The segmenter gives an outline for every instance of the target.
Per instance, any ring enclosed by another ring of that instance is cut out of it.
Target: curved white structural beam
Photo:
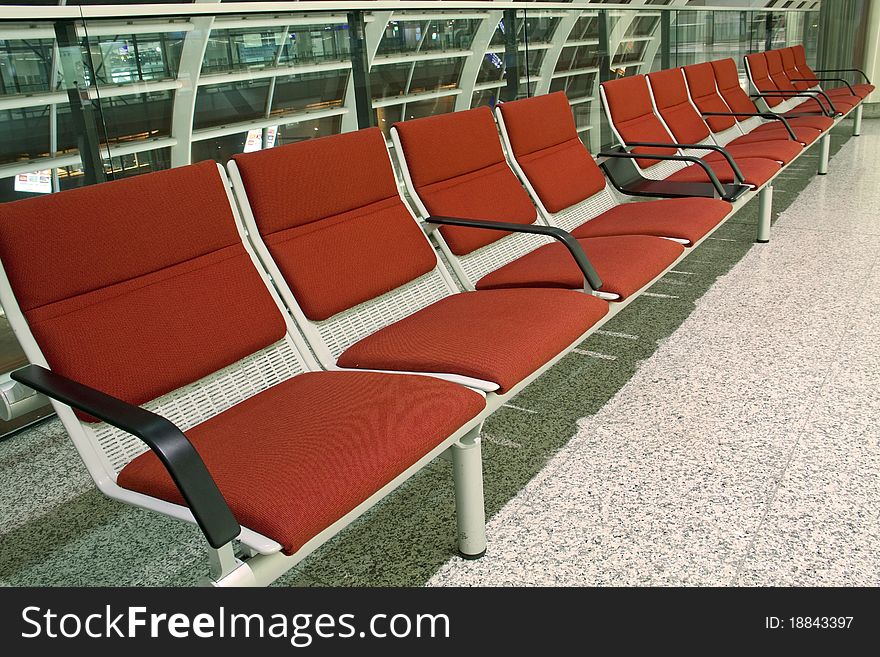
[[[503,11],[489,11],[482,15],[481,22],[473,37],[471,48],[473,55],[466,60],[460,76],[459,85],[462,93],[456,98],[455,111],[470,109],[474,93],[477,89],[477,81],[483,60],[490,47],[490,43],[503,16]],[[503,86],[503,81],[496,86]]]
[[[178,141],[171,149],[171,167],[187,165],[191,163],[191,146],[196,98],[203,59],[215,18],[211,16],[200,16],[191,18],[193,29],[187,33],[182,48],[177,78],[181,85],[176,91],[172,110],[171,135]],[[220,0],[195,0],[195,3],[212,4],[220,4]]]

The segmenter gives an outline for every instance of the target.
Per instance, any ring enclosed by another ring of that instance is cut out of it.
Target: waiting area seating
[[[390,132],[401,181],[381,130],[370,128],[234,156],[226,166],[205,162],[0,206],[0,302],[31,364],[13,373],[14,379],[48,396],[99,489],[114,499],[198,525],[208,545],[210,585],[269,585],[439,455],[452,459],[459,554],[476,559],[486,550],[480,435],[483,421],[665,274],[756,194],[762,209],[757,241],[769,239],[772,181],[814,143],[828,144],[828,130],[874,89],[869,83],[825,90],[797,47],[746,58],[756,97],[742,91],[732,59],[603,82],[602,101],[620,147],[601,153],[601,167],[578,136],[568,99],[561,92],[475,109],[396,123]],[[125,211],[134,197],[140,206],[137,214]],[[624,203],[625,195],[655,198]]]
[[[855,69],[824,71],[819,73],[858,73],[866,82],[854,86],[841,77],[829,77],[821,78],[807,65],[803,45],[750,54],[744,57],[745,69],[754,97],[769,110],[785,117],[797,118],[807,115],[822,115],[838,121],[852,113],[854,117],[853,134],[857,136],[860,132],[863,108],[862,100],[875,89],[862,71]],[[825,90],[822,86],[821,82],[836,82],[844,85]]]

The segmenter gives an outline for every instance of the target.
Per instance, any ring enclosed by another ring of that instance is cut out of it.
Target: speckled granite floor
[[[848,139],[849,122],[835,132],[831,175],[815,179],[816,155],[804,155],[777,185],[775,209],[780,212],[770,245],[753,246],[756,206],[753,202],[637,301],[527,389],[486,423],[484,454],[490,549],[483,561],[467,563],[455,557],[452,488],[448,463],[438,460],[280,581],[281,586],[363,585],[582,584],[878,583],[878,479],[880,475],[876,425],[880,417],[877,313],[880,266],[873,267],[880,242],[877,183],[880,122],[866,122],[862,139]],[[183,585],[195,583],[205,568],[199,535],[191,527],[107,500],[95,490],[58,421],[48,421],[0,443],[0,585]]]

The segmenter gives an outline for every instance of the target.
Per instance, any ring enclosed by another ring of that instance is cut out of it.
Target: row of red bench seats
[[[804,59],[802,46],[746,56],[746,69],[752,74],[752,95],[741,87],[735,62],[730,58],[604,82],[601,86],[602,103],[621,147],[603,154],[609,160],[603,165],[616,186],[629,192],[648,196],[704,194],[713,190],[716,195],[731,201],[748,201],[755,192],[762,196],[757,241],[769,240],[773,180],[813,144],[821,143],[819,174],[827,173],[831,128],[855,109],[854,135],[859,133],[862,100],[846,95],[851,87],[826,92],[813,84],[820,82],[804,63],[799,70],[782,64]],[[758,62],[779,62],[770,66],[775,83],[759,74]],[[858,91],[866,96],[874,87],[861,84]],[[836,105],[822,100],[834,97]]]
[[[565,95],[555,94],[504,104],[497,109],[502,136],[488,108],[399,123],[393,132],[405,184],[429,234],[449,259],[453,272],[447,270],[401,194],[381,131],[369,129],[238,156],[225,169],[208,162],[0,206],[0,301],[31,363],[12,377],[49,396],[98,487],[113,498],[198,524],[210,545],[211,582],[222,585],[270,583],[439,454],[449,451],[453,464],[460,553],[471,558],[486,550],[479,433],[483,420],[627,304],[730,216],[732,204],[712,198],[678,198],[622,205],[579,139]]]

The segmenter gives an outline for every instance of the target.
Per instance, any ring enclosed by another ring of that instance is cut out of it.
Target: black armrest
[[[655,142],[627,142],[626,147],[672,147],[684,149],[692,149],[712,151],[721,153],[730,166],[739,183],[745,183],[744,176],[733,158],[727,150],[720,146],[712,144],[690,144],[673,142],[669,143]]]
[[[38,365],[29,365],[11,373],[11,378],[26,385],[51,398],[77,409],[139,438],[153,451],[163,464],[181,493],[210,545],[218,549],[239,535],[241,529],[199,454],[179,428],[163,417],[74,381]]]
[[[648,154],[640,154],[623,151],[608,151],[599,153],[598,157],[639,160],[639,159],[654,160],[666,160],[690,162],[703,168],[720,198],[728,200],[726,191],[714,172],[706,162],[694,156],[680,155]],[[621,187],[615,184],[619,190]]]
[[[812,72],[817,73],[839,73],[843,72],[858,73],[864,78],[867,84],[871,84],[870,80],[863,70],[856,68],[845,68],[843,69],[817,69]]]
[[[828,82],[832,81],[843,82],[850,91],[852,95],[856,95],[852,87],[846,79],[842,78],[793,78],[795,79],[789,78],[790,82]]]
[[[564,244],[569,251],[584,275],[587,282],[593,290],[598,290],[603,283],[579,242],[568,232],[560,228],[533,224],[529,225],[481,220],[440,216],[431,216],[426,219],[426,222],[442,225],[484,229],[550,236]]]
[[[783,91],[768,91],[755,94],[751,94],[751,98],[772,97],[782,97],[787,98],[800,97],[812,99],[817,102],[823,113],[829,116],[840,113],[833,104],[828,96],[823,91],[805,92]],[[818,96],[819,95],[823,96],[829,104],[830,111],[825,108]]]
[[[763,112],[743,113],[739,112],[735,113],[731,112],[727,113],[723,112],[701,112],[702,116],[730,116],[737,117],[741,116],[758,117],[781,121],[788,132],[792,140],[799,141],[790,124],[784,116],[769,112]]]

